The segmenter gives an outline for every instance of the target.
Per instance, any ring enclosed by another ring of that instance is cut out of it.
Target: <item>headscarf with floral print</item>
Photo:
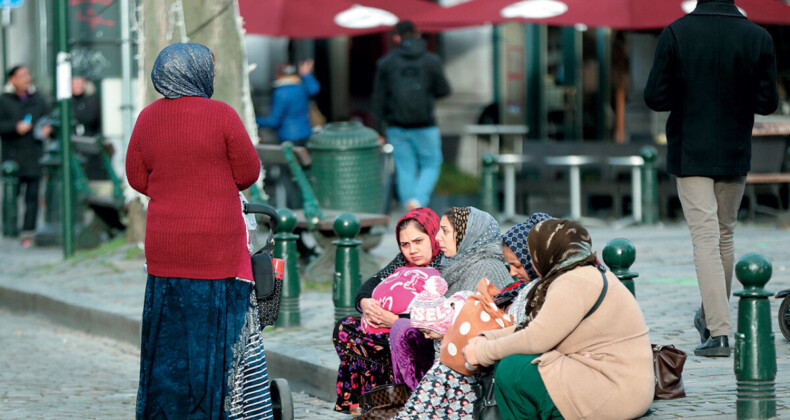
[[[526,315],[526,320],[518,326],[517,330],[525,328],[535,317],[542,307],[546,297],[547,291],[553,281],[562,274],[584,265],[597,265],[596,255],[592,251],[591,237],[586,229],[577,222],[565,219],[550,219],[539,223],[529,232],[528,241],[529,250],[532,257],[532,263],[541,276],[541,280],[529,293],[525,309]]]

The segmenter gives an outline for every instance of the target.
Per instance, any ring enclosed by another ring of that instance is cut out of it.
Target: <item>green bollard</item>
[[[274,327],[296,327],[300,325],[300,311],[299,307],[300,285],[300,279],[298,271],[298,254],[296,246],[298,235],[292,234],[296,224],[295,214],[290,209],[284,208],[277,211],[279,221],[278,232],[275,237],[274,257],[284,260],[284,273],[282,294],[279,315]]]
[[[337,248],[335,258],[335,269],[333,287],[333,299],[335,307],[335,319],[339,320],[349,316],[358,315],[355,305],[356,294],[361,284],[361,276],[359,268],[359,248],[361,241],[352,239],[360,230],[360,225],[357,217],[349,213],[342,213],[336,217],[333,225],[335,233],[341,238],[332,242]]]
[[[635,289],[634,278],[638,277],[638,273],[629,271],[629,269],[634,262],[636,257],[636,250],[632,243],[628,240],[624,238],[617,238],[610,241],[605,245],[602,255],[604,262],[636,298]]]
[[[776,417],[775,379],[777,371],[776,353],[772,328],[769,297],[773,294],[763,288],[772,275],[772,267],[769,261],[760,254],[750,253],[741,257],[736,265],[736,276],[745,289],[734,293],[739,299],[737,329],[735,333],[735,353],[734,368],[737,384],[737,419],[767,419]]]
[[[482,157],[481,186],[481,209],[492,215],[496,216],[498,213],[496,175],[497,170],[496,165],[496,159],[494,155],[490,153],[485,153]]]
[[[2,173],[3,193],[2,214],[3,236],[14,238],[19,237],[18,213],[19,176],[18,178],[19,167],[16,162],[9,160],[2,163]]]
[[[644,161],[642,169],[642,224],[658,224],[659,214],[657,182],[657,170],[655,166],[655,161],[657,157],[657,151],[655,147],[651,146],[646,146],[641,149],[640,154]]]

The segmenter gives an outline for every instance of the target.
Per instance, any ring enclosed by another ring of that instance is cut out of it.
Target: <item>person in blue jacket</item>
[[[319,92],[320,84],[312,74],[314,64],[313,60],[305,60],[296,65],[289,63],[280,64],[277,69],[277,76],[273,84],[271,111],[268,116],[259,116],[255,119],[259,127],[271,128],[276,131],[277,138],[280,143],[290,142],[295,146],[305,146],[313,131],[310,119],[310,98]],[[267,167],[267,176],[274,181],[271,185],[275,185],[274,197],[278,206],[286,206],[292,209],[302,208],[301,192],[291,178],[289,166],[276,164]]]
[[[299,63],[297,72],[297,66],[290,63],[285,63],[278,66],[276,79],[273,83],[273,89],[271,112],[267,117],[256,117],[257,124],[261,127],[275,129],[279,142],[292,142],[296,145],[304,146],[312,133],[312,128],[309,118],[309,99],[320,91],[320,84],[312,74],[314,60],[306,60]]]

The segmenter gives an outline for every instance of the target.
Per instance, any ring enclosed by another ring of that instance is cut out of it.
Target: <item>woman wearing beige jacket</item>
[[[633,296],[612,274],[604,274],[591,250],[590,236],[584,227],[570,220],[550,219],[540,223],[528,234],[528,245],[534,267],[542,279],[530,292],[525,310],[527,317],[522,324],[505,329],[486,332],[470,341],[463,351],[466,361],[473,365],[489,366],[495,364],[495,390],[497,402],[503,419],[629,419],[641,416],[647,411],[653,398],[654,376],[648,331],[641,310]],[[596,310],[589,314],[602,293],[605,275],[608,289]]]

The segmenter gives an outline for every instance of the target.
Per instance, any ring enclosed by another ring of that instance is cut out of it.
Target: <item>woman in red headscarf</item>
[[[397,270],[402,267],[438,267],[442,255],[435,238],[439,228],[439,219],[435,212],[428,208],[422,207],[411,210],[400,219],[396,226],[396,237],[401,252],[384,268],[368,280],[360,287],[355,300],[357,309],[362,315],[358,317],[349,317],[341,320],[337,323],[333,333],[333,341],[340,360],[340,364],[338,373],[336,411],[349,412],[358,406],[361,395],[379,385],[393,383],[393,368],[389,342],[389,330],[393,323],[401,317],[408,317],[408,314],[396,314],[382,307],[379,301],[373,298],[375,288],[391,275],[398,275]],[[418,353],[433,355],[433,343],[422,337],[415,345],[424,345],[426,351]],[[431,360],[425,362],[426,366],[415,366],[423,373],[433,364]]]

